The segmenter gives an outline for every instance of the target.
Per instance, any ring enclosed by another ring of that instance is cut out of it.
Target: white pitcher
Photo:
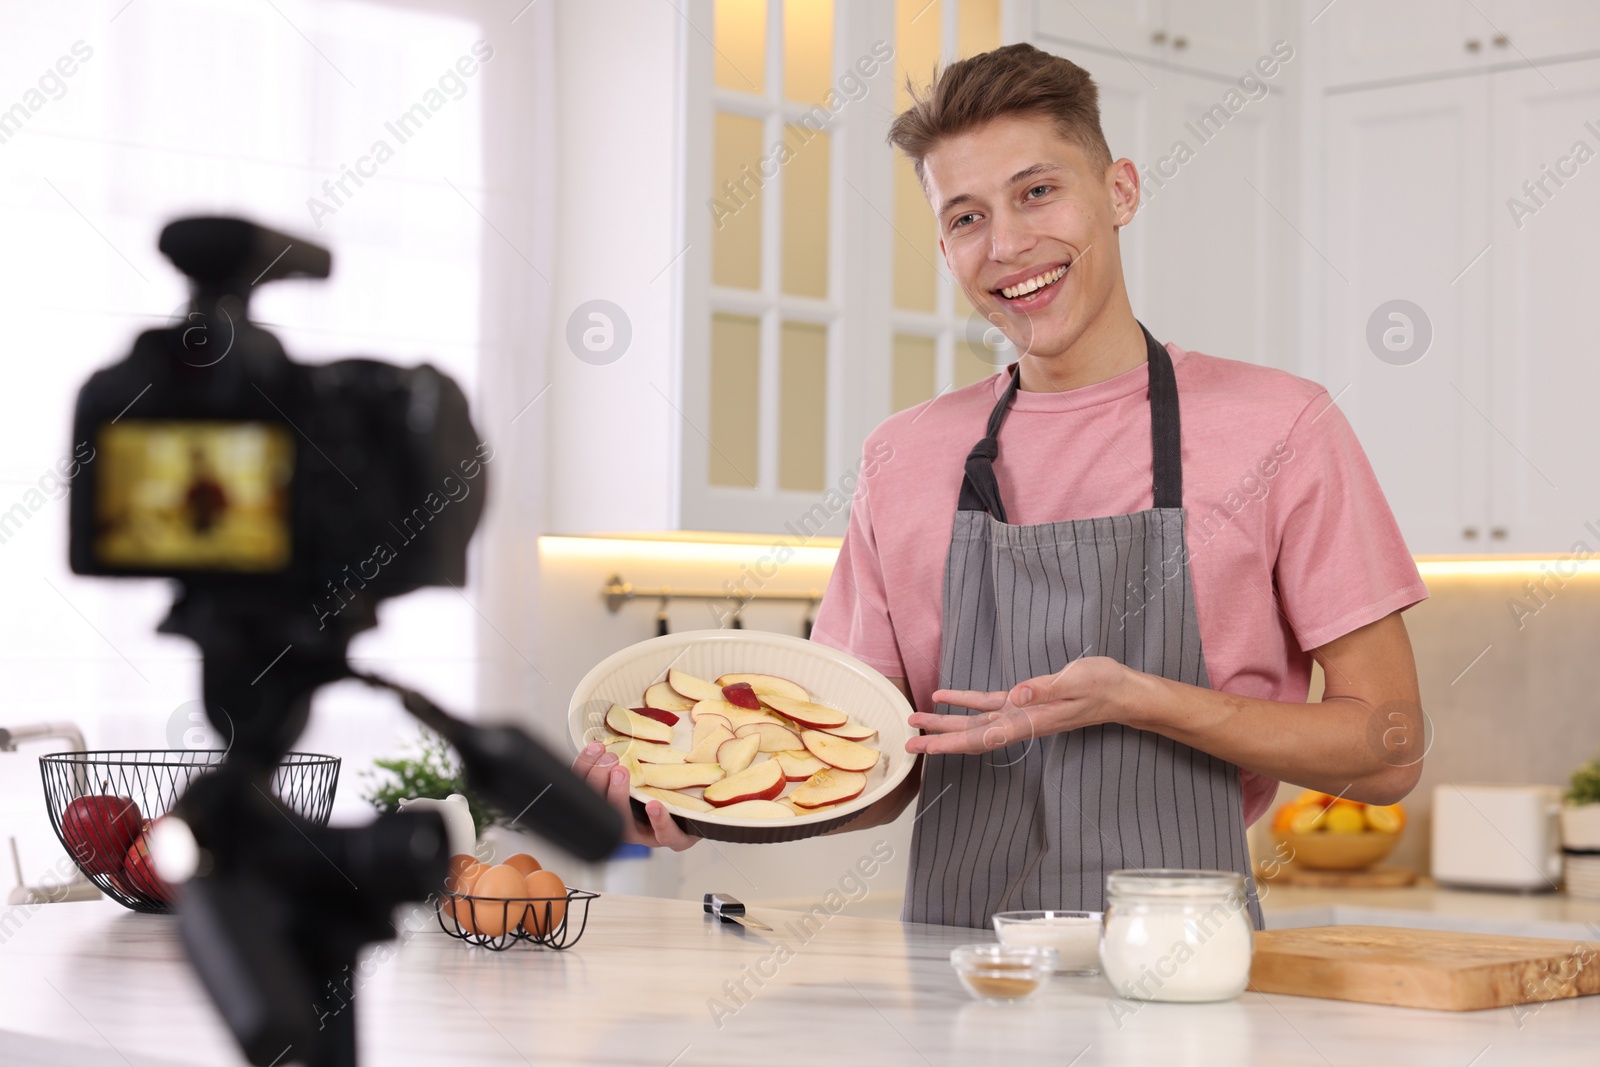
[[[451,855],[474,854],[477,836],[467,797],[456,792],[443,799],[423,798],[403,799],[398,802],[400,810],[436,810],[444,819]]]

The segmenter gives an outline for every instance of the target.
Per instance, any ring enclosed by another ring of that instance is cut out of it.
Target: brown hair
[[[1097,86],[1087,71],[1068,60],[1026,44],[1012,44],[956,62],[938,72],[924,96],[908,83],[914,103],[893,121],[887,141],[907,154],[912,160],[919,178],[923,178],[923,160],[938,142],[1007,115],[1038,115],[1052,120],[1059,134],[1085,151],[1093,164],[1106,168],[1113,161],[1100,125]]]

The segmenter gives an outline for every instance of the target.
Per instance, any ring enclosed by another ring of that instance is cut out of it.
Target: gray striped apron
[[[1237,766],[1154,733],[1110,723],[1034,738],[980,755],[928,755],[924,761],[903,920],[983,928],[999,910],[1104,910],[1106,873],[1123,868],[1224,869],[1245,875],[1252,921],[1260,929],[1261,917],[1246,841]],[[1018,387],[1017,368],[968,458],[945,571],[941,645],[941,689],[1003,691],[1026,679],[1053,674],[1084,655],[1110,656],[1139,671],[1209,688],[1185,543],[1178,394],[1170,356],[1146,329],[1153,454],[1153,508],[1123,515],[1022,526],[1008,525],[993,468],[1001,426]],[[974,714],[967,709],[939,705],[940,714]]]

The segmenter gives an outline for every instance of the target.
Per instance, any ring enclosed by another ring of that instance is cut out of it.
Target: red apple
[[[143,895],[162,903],[173,904],[176,900],[176,896],[171,886],[162,879],[156,870],[148,846],[149,828],[141,832],[127,852],[123,865],[123,881],[138,894]]]
[[[731,685],[727,685],[722,688],[723,699],[734,705],[748,710],[759,711],[761,707],[761,700],[752,686],[747,681]]]
[[[122,869],[125,855],[142,830],[143,817],[136,803],[128,796],[91,795],[77,798],[69,803],[62,816],[62,835],[75,861],[87,874],[114,875]]]

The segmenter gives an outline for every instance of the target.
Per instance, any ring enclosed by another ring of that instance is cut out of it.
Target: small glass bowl
[[[992,921],[1000,942],[1005,945],[1052,947],[1058,952],[1057,974],[1088,976],[1099,974],[1099,955],[1103,912],[1045,910],[1041,911],[1011,911],[994,914]]]
[[[962,946],[952,949],[950,957],[952,965],[969,993],[982,1000],[999,1003],[1014,1003],[1029,999],[1041,989],[1057,966],[1058,955],[1055,949],[1044,946],[1020,946],[986,943]]]

